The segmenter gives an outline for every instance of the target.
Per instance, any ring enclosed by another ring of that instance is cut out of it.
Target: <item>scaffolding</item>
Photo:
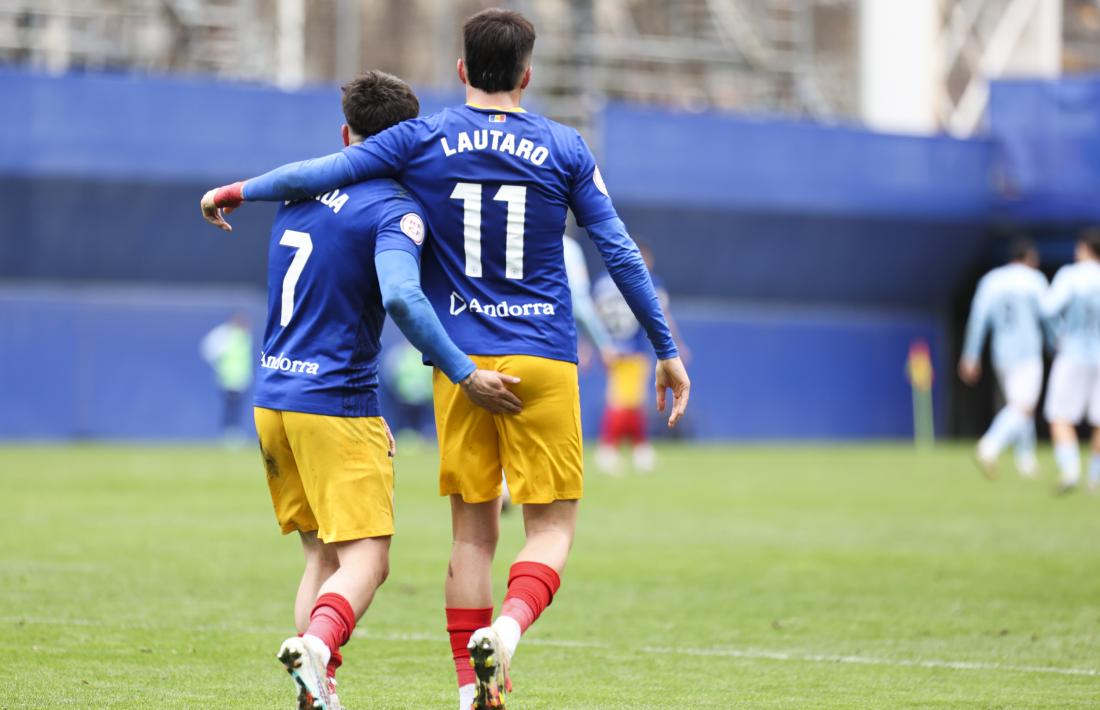
[[[539,31],[533,91],[543,110],[553,117],[586,127],[606,99],[623,99],[697,110],[712,108],[795,115],[821,121],[859,120],[859,0],[513,0],[497,2],[529,14]],[[458,29],[462,18],[492,3],[479,0],[0,0],[0,62],[55,72],[105,69],[199,74],[294,88],[307,83],[341,81],[364,67],[378,67],[398,74],[418,86],[454,86],[454,61],[461,52]],[[1010,72],[1019,53],[1028,50],[1028,34],[1042,4],[1060,3],[1062,22],[1061,64],[1068,71],[1100,70],[1100,0],[942,0],[943,88],[938,110],[942,127],[967,135],[980,125],[989,79]]]

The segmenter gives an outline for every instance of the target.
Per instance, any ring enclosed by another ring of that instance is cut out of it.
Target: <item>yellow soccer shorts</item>
[[[393,491],[394,477],[385,425],[380,417],[338,417],[255,407],[254,415],[269,488],[277,520],[283,533],[317,531],[319,539],[328,543],[392,535],[394,531]]]
[[[446,496],[460,494],[466,503],[479,503],[493,500],[501,495],[501,472],[505,474],[513,503],[521,504],[544,504],[559,500],[580,499],[583,493],[583,456],[577,367],[574,363],[523,355],[471,356],[479,368],[497,371],[520,378],[521,382],[510,387],[524,404],[521,414],[493,414],[472,404],[462,391],[437,369],[434,373],[434,406],[440,449],[440,494]]]
[[[637,409],[646,405],[647,391],[653,375],[651,359],[646,355],[625,355],[616,358],[609,364],[608,373],[606,403],[609,408],[620,409]]]

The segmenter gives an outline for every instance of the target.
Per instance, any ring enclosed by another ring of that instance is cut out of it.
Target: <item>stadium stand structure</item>
[[[967,274],[991,251],[990,226],[1009,217],[1068,230],[1099,215],[1079,190],[1100,189],[1100,130],[1100,79],[1071,82],[1010,82],[994,87],[992,138],[903,137],[808,122],[754,119],[718,112],[687,112],[610,103],[599,114],[606,180],[633,234],[649,243],[678,305],[677,316],[695,356],[693,371],[700,382],[689,423],[697,436],[828,438],[903,436],[910,430],[908,393],[901,366],[912,339],[929,339],[940,374],[951,372],[951,307],[965,289]],[[205,375],[195,346],[204,331],[237,308],[254,309],[262,281],[270,206],[251,205],[237,213],[232,237],[200,222],[194,204],[204,188],[337,147],[338,95],[332,87],[294,92],[189,79],[159,79],[97,74],[54,76],[0,71],[0,101],[21,110],[0,114],[0,204],[17,239],[0,240],[0,327],[6,335],[0,355],[0,387],[8,404],[0,415],[0,436],[198,437],[216,434],[216,392],[196,385]],[[599,369],[586,374],[585,417],[591,427],[599,420]],[[178,418],[147,417],[149,392],[178,404]],[[460,97],[426,91],[420,93],[427,111]],[[941,412],[953,388],[946,373],[936,380]],[[1073,181],[1057,179],[1068,155],[1073,157]],[[1051,135],[1047,125],[1080,127]]]
[[[592,123],[606,100],[624,100],[692,109],[716,108],[802,116],[821,121],[853,120],[859,115],[858,0],[518,0],[507,4],[528,13],[539,27],[538,80],[533,88],[543,112],[598,136]],[[453,81],[453,60],[460,52],[457,29],[462,18],[490,3],[473,0],[409,0],[395,4],[352,0],[3,0],[0,4],[0,60],[56,72],[104,68],[187,73],[274,84],[286,88],[339,81],[367,66],[391,70],[418,86],[449,86]],[[1005,74],[1036,5],[1035,0],[971,0],[941,3],[943,82],[939,110],[941,124],[964,136],[977,129],[985,107],[987,79]],[[1100,70],[1100,0],[1063,0],[1062,64],[1069,71]]]

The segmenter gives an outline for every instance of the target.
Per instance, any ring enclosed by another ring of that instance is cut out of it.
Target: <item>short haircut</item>
[[[358,136],[365,139],[405,120],[417,117],[419,113],[419,102],[414,92],[404,81],[395,76],[381,71],[371,70],[357,77],[342,87],[342,107],[347,125]]]
[[[1083,230],[1078,240],[1087,247],[1095,258],[1100,258],[1100,227],[1091,227]]]
[[[498,8],[488,8],[468,18],[463,25],[464,53],[467,81],[471,86],[489,93],[512,91],[517,88],[530,62],[536,37],[534,26],[519,12]]]
[[[1009,257],[1012,262],[1020,262],[1025,261],[1031,254],[1037,254],[1037,248],[1035,242],[1031,239],[1025,236],[1017,236],[1012,239],[1009,245]]]

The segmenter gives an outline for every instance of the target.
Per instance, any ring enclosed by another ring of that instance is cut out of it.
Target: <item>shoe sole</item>
[[[487,642],[477,645],[470,649],[471,661],[477,680],[475,698],[470,710],[506,710],[504,694],[501,689],[497,678],[498,672],[495,650],[491,643]]]
[[[326,704],[308,685],[301,672],[302,662],[302,655],[300,651],[284,647],[280,652],[278,658],[295,682],[298,687],[298,710],[330,710]]]
[[[998,480],[998,475],[996,465],[994,462],[985,462],[979,456],[974,456],[973,459],[981,475],[988,481],[992,482]]]

